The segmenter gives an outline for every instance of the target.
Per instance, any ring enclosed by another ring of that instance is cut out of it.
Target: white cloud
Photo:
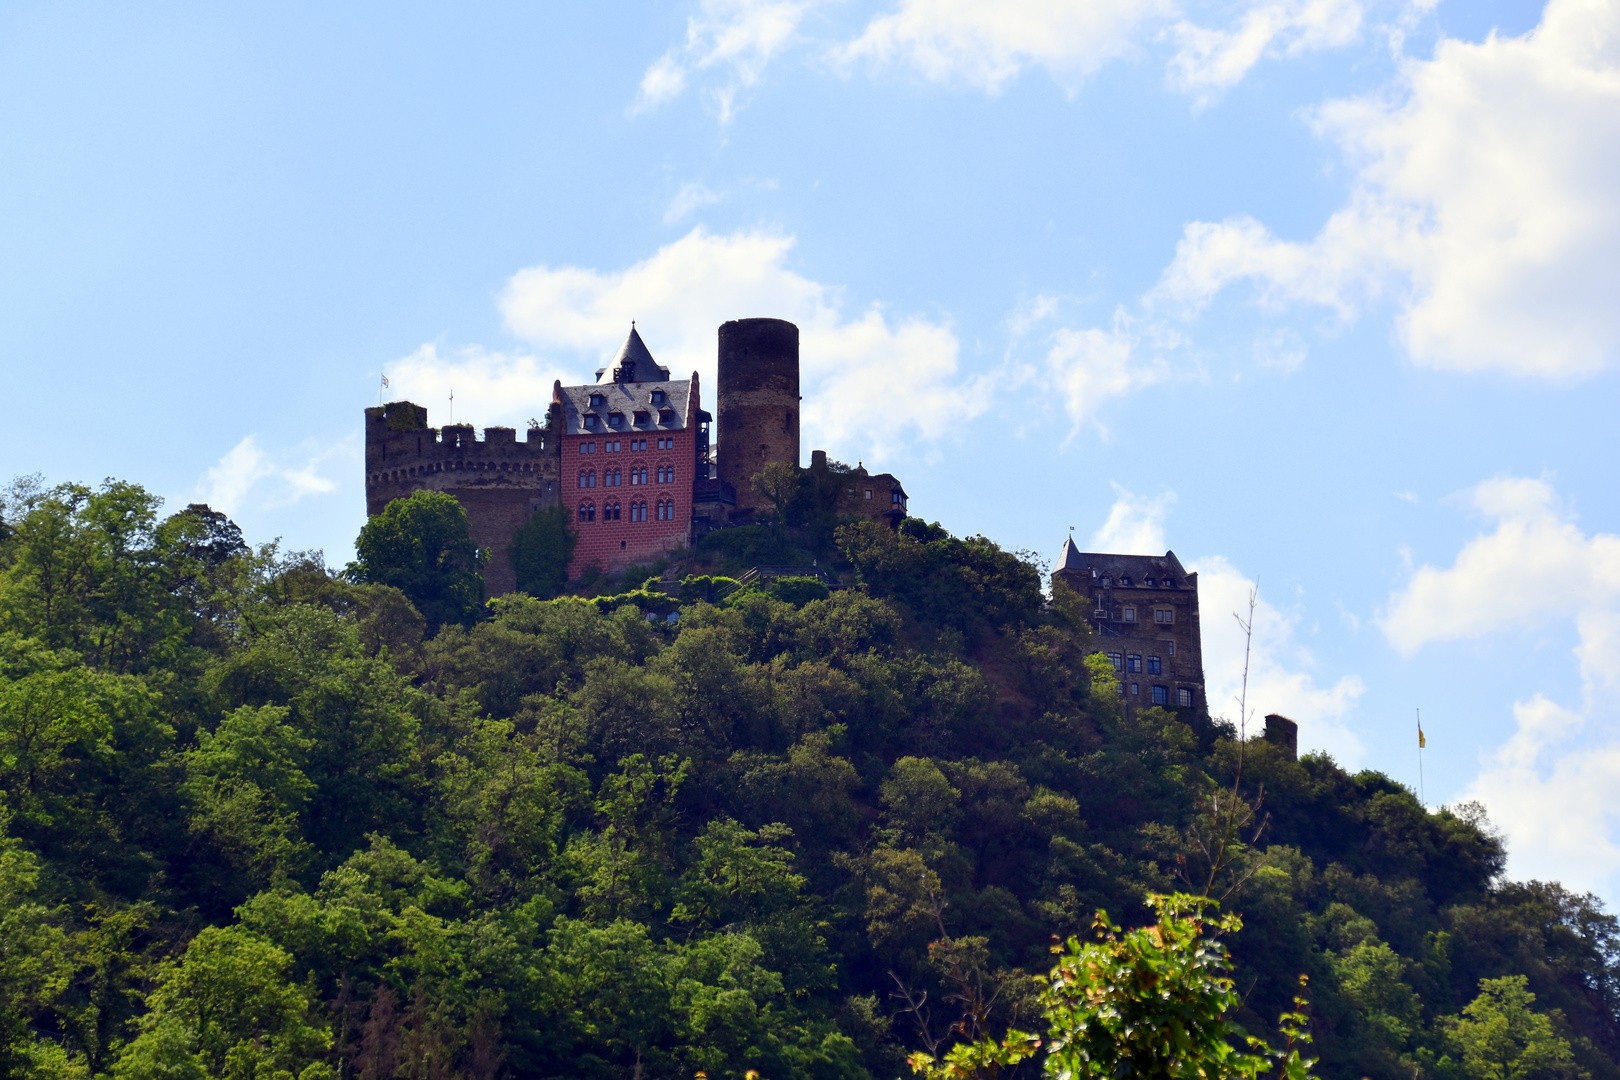
[[[682,94],[694,72],[718,70],[721,79],[707,90],[722,122],[730,121],[735,112],[737,95],[756,84],[773,57],[793,40],[804,17],[812,5],[811,0],[702,0],[697,13],[689,17],[684,44],[656,60],[644,73],[633,111],[655,108]]]
[[[321,474],[320,468],[333,457],[347,457],[351,448],[347,442],[316,453],[272,455],[261,448],[255,435],[245,437],[208,469],[195,490],[196,499],[229,516],[289,505],[311,495],[325,494],[336,489],[336,482]],[[286,457],[303,458],[291,464],[282,461]]]
[[[1269,304],[1322,304],[1351,319],[1363,305],[1389,292],[1399,297],[1401,340],[1415,362],[1436,367],[1557,378],[1582,376],[1612,365],[1620,348],[1620,305],[1614,302],[1612,284],[1620,270],[1620,95],[1620,0],[1550,0],[1540,26],[1521,37],[1491,36],[1481,43],[1441,40],[1431,61],[1405,60],[1399,94],[1331,103],[1317,112],[1320,129],[1334,138],[1358,173],[1350,199],[1310,242],[1283,241],[1250,217],[1191,223],[1155,295],[1196,308],[1232,282],[1252,281]]]
[[[1314,672],[1318,665],[1311,651],[1295,639],[1300,617],[1280,610],[1261,597],[1254,612],[1249,662],[1247,702],[1253,720],[1248,724],[1248,735],[1258,735],[1263,727],[1258,718],[1275,711],[1298,722],[1301,750],[1324,750],[1352,768],[1363,754],[1363,744],[1346,722],[1366,686],[1357,674],[1342,675],[1329,687],[1318,686]],[[1248,618],[1249,595],[1256,584],[1222,556],[1194,559],[1185,565],[1199,574],[1199,599],[1207,702],[1211,715],[1223,715],[1237,722],[1244,670],[1244,634],[1233,614]]]
[[[1176,500],[1174,492],[1167,491],[1155,497],[1139,496],[1116,483],[1112,485],[1116,495],[1107,520],[1092,536],[1089,550],[1099,552],[1155,554],[1168,550],[1164,523]]]
[[[1319,687],[1315,680],[1316,659],[1295,637],[1299,619],[1261,599],[1254,610],[1248,677],[1248,707],[1254,718],[1276,711],[1300,723],[1301,749],[1325,750],[1351,766],[1363,755],[1362,743],[1345,722],[1365,688],[1358,675],[1343,675],[1330,687]],[[1212,715],[1224,715],[1237,722],[1244,671],[1244,634],[1233,614],[1249,619],[1248,602],[1255,583],[1223,557],[1213,556],[1183,562],[1187,569],[1198,574],[1200,621],[1207,704]],[[1114,483],[1115,499],[1105,523],[1090,537],[1091,551],[1154,555],[1171,549],[1164,526],[1177,498],[1172,491],[1146,498]],[[1248,734],[1257,735],[1263,730],[1258,720],[1248,726]]]
[[[1173,86],[1207,103],[1215,94],[1236,84],[1266,55],[1296,56],[1308,51],[1348,45],[1358,38],[1364,12],[1357,0],[1281,0],[1254,4],[1230,30],[1206,28],[1184,20],[1171,27],[1168,35],[1180,45],[1168,68]]]
[[[1022,352],[1024,339],[1038,341],[1045,354],[1035,363],[1009,363],[1004,381],[1024,387],[1026,393],[1034,393],[1039,404],[1061,405],[1072,422],[1071,437],[1089,424],[1105,437],[1109,432],[1097,415],[1108,401],[1173,377],[1168,356],[1185,343],[1179,334],[1161,322],[1145,322],[1132,318],[1123,308],[1116,311],[1110,328],[1060,326],[1062,299],[1042,294],[1016,312],[1010,322],[1015,352]]]
[[[1406,586],[1392,596],[1380,627],[1396,650],[1410,656],[1429,643],[1475,638],[1557,620],[1573,624],[1578,640],[1574,653],[1586,692],[1579,712],[1536,695],[1514,705],[1516,733],[1488,756],[1463,797],[1481,800],[1508,837],[1511,872],[1516,876],[1557,877],[1578,888],[1597,888],[1620,871],[1620,852],[1610,820],[1620,813],[1620,743],[1612,739],[1613,692],[1620,687],[1620,536],[1582,532],[1547,480],[1504,477],[1484,482],[1465,494],[1467,502],[1491,527],[1465,544],[1450,567],[1419,566]]]
[[[1580,617],[1589,621],[1595,636],[1582,664],[1585,677],[1620,675],[1620,650],[1599,646],[1598,640],[1609,640],[1592,619],[1615,608],[1620,599],[1620,537],[1605,534],[1585,535],[1561,506],[1555,492],[1545,480],[1505,477],[1484,482],[1467,493],[1468,503],[1495,528],[1467,542],[1450,568],[1417,567],[1405,588],[1393,595],[1380,625],[1392,646],[1408,657],[1430,642],[1481,637],[1508,627],[1557,618]]]
[[[859,37],[834,51],[835,59],[847,63],[859,61],[909,66],[931,81],[964,83],[994,93],[1029,66],[1043,67],[1072,91],[1080,80],[1107,61],[1130,50],[1144,23],[1173,13],[1171,0],[1026,0],[1017,4],[994,0],[902,0],[897,10],[872,19]]]
[[[1106,431],[1096,419],[1097,410],[1107,401],[1160,381],[1168,376],[1168,368],[1162,358],[1145,353],[1138,338],[1117,323],[1113,330],[1060,328],[1052,334],[1051,345],[1046,357],[1046,378],[1057,394],[1077,431],[1087,422],[1096,422],[1100,431]]]
[[[1620,870],[1620,850],[1613,833],[1613,821],[1620,812],[1620,744],[1595,741],[1588,717],[1564,708],[1537,694],[1531,700],[1514,704],[1517,732],[1487,759],[1481,772],[1461,797],[1481,801],[1506,835],[1510,872],[1517,878],[1556,879],[1577,890],[1603,890]]]
[[[848,313],[839,290],[797,274],[785,265],[794,238],[764,231],[714,235],[700,227],[620,272],[545,265],[520,271],[510,281],[500,304],[510,329],[541,349],[567,349],[591,356],[593,369],[611,358],[635,318],[652,354],[678,378],[696,369],[701,373],[706,401],[712,403],[718,326],[729,319],[764,316],[793,320],[801,330],[802,429],[808,446],[867,446],[881,453],[911,438],[940,439],[989,408],[989,392],[982,379],[957,379],[958,342],[949,324],[920,317],[891,318],[879,304]]]
[[[413,401],[428,408],[430,424],[437,427],[452,421],[450,395],[454,393],[454,416],[478,426],[502,426],[525,427],[529,419],[543,420],[552,399],[554,381],[560,379],[568,384],[591,380],[594,369],[585,373],[527,355],[492,352],[474,346],[453,350],[447,355],[431,342],[395,362],[391,369],[392,394],[398,399]]]
[[[723,200],[724,195],[712,191],[699,182],[688,182],[681,187],[672,199],[665,211],[664,220],[667,224],[676,224],[701,207],[715,204]]]

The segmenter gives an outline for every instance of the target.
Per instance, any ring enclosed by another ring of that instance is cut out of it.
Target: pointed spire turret
[[[669,371],[657,364],[632,322],[632,328],[610,366],[597,371],[598,380],[602,381],[604,375],[611,373],[611,382],[659,382],[669,380]]]
[[[1056,569],[1060,571],[1067,570],[1080,572],[1083,568],[1078,550],[1071,535],[1066,541],[1058,562]]]

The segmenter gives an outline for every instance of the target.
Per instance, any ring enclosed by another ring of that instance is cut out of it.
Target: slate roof
[[[597,371],[598,382],[646,382],[669,381],[670,370],[658,365],[633,325],[630,332],[611,364]]]
[[[1122,576],[1129,576],[1135,584],[1150,576],[1161,582],[1167,575],[1180,587],[1193,576],[1187,572],[1172,551],[1168,551],[1162,556],[1080,552],[1071,539],[1066,542],[1056,570],[1088,577],[1107,575],[1117,583]]]
[[[688,427],[691,380],[667,380],[636,383],[607,382],[580,386],[557,386],[553,392],[563,405],[564,433],[572,435],[604,435],[675,431]],[[637,409],[648,414],[648,423],[638,425],[633,421]],[[623,423],[617,427],[610,426],[609,419],[614,412],[623,416]],[[671,410],[674,417],[668,422],[659,422],[660,410]],[[665,393],[665,403],[655,404],[651,398],[656,390]],[[595,427],[585,427],[584,420],[589,414],[598,417]],[[603,398],[603,405],[592,406],[590,400],[594,394]]]

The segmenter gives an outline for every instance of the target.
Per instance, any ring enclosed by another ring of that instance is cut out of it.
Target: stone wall
[[[769,462],[800,463],[799,329],[793,324],[779,319],[755,318],[727,322],[719,328],[718,375],[716,414],[719,479],[734,487],[739,511],[769,507],[769,500],[755,490],[752,479]]]
[[[470,425],[450,425],[439,431],[427,426],[427,409],[408,402],[396,402],[380,408],[366,408],[366,492],[368,516],[378,514],[389,502],[418,490],[442,491],[455,497],[467,513],[472,540],[492,556],[483,574],[490,596],[513,591],[517,584],[507,551],[514,534],[538,508],[557,505],[560,496],[559,445],[541,429],[531,429],[521,441],[512,428],[490,427],[479,440]]]

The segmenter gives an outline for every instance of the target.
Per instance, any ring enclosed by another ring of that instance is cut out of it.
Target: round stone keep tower
[[[754,490],[752,479],[770,461],[800,465],[799,327],[787,321],[769,318],[753,318],[725,322],[719,329],[717,405],[718,477],[734,487],[738,509],[770,506],[769,500]]]

